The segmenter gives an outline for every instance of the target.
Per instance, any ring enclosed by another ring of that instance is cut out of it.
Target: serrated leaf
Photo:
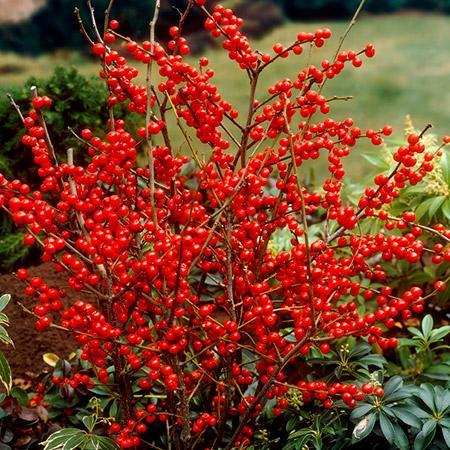
[[[23,408],[27,406],[29,401],[28,394],[22,389],[18,387],[13,387],[11,391],[11,396],[15,398]]]
[[[11,299],[11,295],[9,294],[5,294],[0,297],[0,311],[3,311],[10,301]]]
[[[11,369],[7,360],[3,353],[3,352],[0,351],[0,381],[3,385],[8,393],[11,391],[12,383]]]

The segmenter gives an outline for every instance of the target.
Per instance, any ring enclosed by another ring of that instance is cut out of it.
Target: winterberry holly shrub
[[[120,33],[120,24],[106,15],[102,33],[95,22],[81,29],[101,63],[101,76],[108,91],[109,118],[102,134],[71,124],[78,138],[78,146],[61,155],[44,120],[53,103],[49,97],[33,88],[32,109],[24,114],[17,108],[26,130],[21,142],[32,152],[42,184],[35,192],[21,180],[0,179],[0,205],[26,233],[23,243],[42,247],[42,261],[51,262],[77,296],[68,302],[66,292],[21,269],[16,274],[24,282],[38,332],[54,326],[67,330],[78,342],[84,369],[52,380],[61,386],[107,391],[121,403],[108,431],[121,448],[164,446],[180,449],[249,447],[262,412],[269,407],[278,416],[288,406],[293,390],[304,404],[317,404],[327,410],[338,404],[353,408],[363,401],[375,404],[384,394],[382,385],[361,384],[349,376],[338,379],[326,375],[320,362],[315,372],[304,364],[310,354],[327,355],[348,336],[388,351],[398,345],[389,328],[423,310],[425,301],[446,288],[448,272],[427,289],[406,283],[392,288],[386,270],[401,262],[414,269],[424,257],[435,267],[448,267],[450,231],[440,224],[429,226],[417,222],[414,210],[395,217],[389,210],[390,203],[432,171],[450,138],[431,150],[423,143],[427,129],[410,135],[394,153],[391,171],[376,176],[353,206],[344,193],[346,175],[343,162],[365,140],[377,147],[393,132],[389,126],[362,131],[353,119],[336,119],[330,114],[337,97],[325,97],[323,87],[344,70],[359,67],[376,53],[371,43],[358,50],[342,51],[345,33],[334,56],[315,67],[308,62],[309,49],[324,46],[332,32],[325,28],[312,33],[300,32],[288,47],[276,42],[271,53],[259,53],[239,30],[243,21],[221,5],[209,10],[206,0],[191,0],[178,25],[169,30],[172,39],[165,48],[154,37],[158,5],[151,23],[150,41],[137,42]],[[194,7],[205,15],[205,27],[220,44],[236,68],[235,76],[249,79],[248,112],[240,114],[214,84],[214,72],[207,57],[192,64],[182,26]],[[262,92],[257,87],[267,68],[290,56],[304,62],[305,67]],[[323,156],[328,159],[328,176],[318,185],[305,184],[302,170],[303,163]],[[115,109],[122,104],[142,117],[139,128],[115,116]],[[180,132],[191,157],[179,156],[170,138]],[[146,85],[137,84],[138,66],[147,72]],[[148,156],[144,167],[136,163],[139,154]],[[199,147],[211,149],[209,158],[202,157]],[[368,224],[379,223],[379,231],[371,233]]]

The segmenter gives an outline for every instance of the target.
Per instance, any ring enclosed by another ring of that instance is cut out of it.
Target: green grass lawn
[[[431,122],[436,134],[450,134],[450,16],[414,14],[406,14],[362,17],[351,32],[343,48],[359,50],[368,42],[374,43],[377,49],[376,58],[364,61],[362,68],[355,69],[350,66],[337,78],[327,83],[325,95],[353,96],[353,100],[346,102],[334,102],[333,109],[334,118],[353,117],[362,128],[379,128],[388,123],[392,124],[396,133],[402,135],[404,116],[410,113],[418,129]],[[85,76],[98,73],[98,66],[77,54],[61,54],[53,56],[45,56],[34,59],[12,55],[0,55],[0,68],[6,66],[17,68],[16,72],[0,74],[0,90],[5,91],[10,86],[22,84],[29,76],[48,77],[57,65],[75,65]],[[216,73],[215,79],[224,98],[228,99],[243,113],[247,108],[246,100],[249,87],[245,72],[239,70],[234,63],[228,60],[225,53],[211,48],[207,54]],[[321,59],[332,58],[338,38],[347,26],[346,22],[323,22],[317,23],[289,23],[267,35],[264,39],[254,42],[253,46],[263,52],[271,51],[273,42],[288,44],[294,40],[298,31],[327,26],[333,31],[334,38],[324,47],[314,51],[312,61],[319,64]],[[295,78],[297,72],[302,69],[307,59],[306,52],[300,57],[293,55],[279,64],[271,66],[261,81],[258,92],[258,99],[265,99],[267,87],[276,81],[285,78]],[[363,167],[359,158],[355,158],[349,167],[354,178],[360,178]],[[183,150],[182,137],[177,137],[176,144]],[[325,162],[318,162],[320,173]]]

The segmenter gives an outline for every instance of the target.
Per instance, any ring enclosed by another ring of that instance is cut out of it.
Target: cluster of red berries
[[[95,366],[95,374],[75,374],[73,378],[54,382],[88,386],[98,383],[118,385],[124,422],[112,424],[110,431],[123,449],[138,446],[150,423],[168,422],[187,446],[191,437],[208,439],[211,427],[222,437],[229,417],[241,418],[232,440],[237,446],[251,443],[252,425],[268,399],[276,399],[276,414],[287,408],[288,376],[285,367],[309,355],[313,349],[329,354],[338,339],[354,336],[388,349],[396,346],[398,340],[386,336],[385,331],[423,308],[425,298],[445,289],[445,281],[437,281],[429,293],[414,285],[402,291],[390,288],[385,265],[401,259],[414,266],[427,251],[436,265],[450,261],[450,232],[438,224],[431,230],[418,224],[412,211],[398,218],[388,214],[387,207],[405,186],[418,183],[433,167],[433,159],[440,154],[427,153],[421,135],[411,135],[394,156],[397,166],[375,178],[373,186],[368,186],[355,207],[342,194],[345,172],[342,162],[362,138],[377,146],[392,133],[391,127],[362,131],[351,118],[339,122],[327,116],[335,99],[327,99],[321,92],[326,81],[339,75],[348,63],[359,68],[362,56],[375,56],[371,43],[360,51],[339,52],[334,60],[300,70],[294,80],[282,79],[269,88],[265,98],[256,98],[256,85],[265,67],[292,54],[301,55],[305,46],[321,47],[332,34],[327,28],[299,35],[290,47],[275,43],[272,56],[254,51],[240,30],[242,20],[220,5],[209,14],[199,0],[194,3],[207,13],[205,27],[216,38],[223,37],[223,47],[251,79],[250,109],[243,124],[236,109],[219,92],[207,58],[201,58],[197,67],[184,58],[190,50],[180,27],[171,27],[168,48],[152,41],[138,43],[118,34],[118,22],[112,20],[102,42],[95,43],[91,50],[103,61],[101,75],[109,91],[110,119],[104,134],[97,135],[89,129],[80,130],[80,145],[91,158],[87,165],[58,161],[45,126],[45,111],[52,103],[46,96],[33,98],[33,108],[24,118],[25,134],[22,141],[32,152],[43,184],[33,193],[27,184],[0,176],[0,206],[7,210],[16,224],[26,230],[25,245],[41,245],[44,261],[53,262],[77,297],[73,302],[62,301],[68,294],[21,269],[16,274],[26,284],[26,294],[35,299],[36,328],[41,332],[55,323],[72,332],[81,347],[81,358]],[[294,382],[304,401],[318,401],[330,409],[336,397],[351,408],[366,395],[384,395],[381,387],[304,380],[303,372]],[[305,161],[324,154],[328,157],[328,176],[319,188],[303,185],[295,170]],[[172,109],[196,165],[194,174],[186,156],[178,156],[171,143],[166,114]],[[139,70],[127,62],[118,42],[136,62],[159,67],[160,83],[150,89],[135,82]],[[114,105],[125,102],[130,110],[143,116],[141,126],[131,130],[125,120],[114,120]],[[377,234],[361,233],[361,223],[378,219],[384,226]],[[148,402],[143,409],[135,405],[131,385],[134,380]],[[199,142],[210,148],[211,158],[203,162],[195,149]],[[276,251],[276,233],[288,235],[288,247]],[[322,222],[325,231],[319,236],[311,235],[310,225]],[[138,166],[138,154],[150,152],[149,164]],[[207,401],[199,407],[191,401],[199,392]],[[367,300],[367,312],[358,307],[357,298]],[[248,395],[249,386],[256,384],[256,395]],[[197,140],[188,135],[193,128]]]

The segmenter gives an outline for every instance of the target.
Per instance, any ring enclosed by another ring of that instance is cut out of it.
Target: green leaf
[[[4,313],[0,313],[0,324],[4,324],[9,325],[9,320],[8,316]]]
[[[354,359],[360,358],[361,356],[366,355],[371,352],[371,347],[368,343],[364,342],[361,342],[356,345],[355,345],[351,351],[350,350],[349,358]]]
[[[0,381],[4,386],[8,394],[11,390],[12,385],[12,381],[11,370],[8,362],[3,353],[3,352],[0,351]]]
[[[431,375],[437,374],[444,375],[449,375],[450,373],[450,364],[446,363],[448,364],[440,364],[434,365],[428,369],[425,373]]]
[[[442,156],[441,159],[441,165],[443,178],[446,183],[450,185],[450,155],[449,157],[448,151],[444,151]]]
[[[364,154],[363,152],[363,157],[371,164],[383,170],[387,170],[390,166],[389,162],[385,159],[384,155],[380,152],[365,152]]]
[[[411,346],[416,345],[417,341],[412,339],[404,338],[399,338],[398,341],[400,346]]]
[[[450,417],[447,418],[447,417],[440,420],[439,423],[441,427],[444,427],[450,430]]]
[[[384,389],[384,396],[387,401],[389,397],[389,396],[395,392],[403,386],[403,379],[399,376],[394,376],[385,384]]]
[[[430,341],[432,342],[435,342],[441,339],[450,333],[450,326],[444,326],[439,328],[431,331],[431,337]]]
[[[111,391],[106,388],[106,387],[101,386],[97,386],[88,390],[91,390],[89,391],[98,395],[109,396],[111,395]]]
[[[352,433],[352,437],[354,442],[361,440],[368,436],[372,431],[376,422],[377,416],[375,413],[371,413],[358,422],[355,427]]]
[[[441,430],[446,444],[450,449],[450,430],[447,428],[441,427]]]
[[[362,404],[352,410],[350,417],[352,420],[357,419],[365,415],[370,411],[373,409],[373,405],[369,404]]]
[[[436,426],[428,433],[424,432],[423,430],[417,434],[417,435],[414,442],[414,450],[424,450],[430,445],[434,438],[436,430]]]
[[[415,209],[416,219],[419,220],[427,214],[429,214],[429,211],[435,199],[434,197],[426,200],[420,203],[420,205]]]
[[[409,332],[420,339],[423,339],[424,337],[424,336],[421,331],[416,328],[412,327],[409,327],[408,330]]]
[[[436,391],[437,389],[437,394],[435,397],[435,403],[438,414],[445,414],[450,407],[450,390],[446,389],[444,389],[440,386],[435,386]]]
[[[405,433],[401,427],[396,423],[393,423],[394,429],[394,436],[395,434],[394,442],[397,447],[401,450],[407,450],[410,448],[409,441]]]
[[[11,299],[11,295],[9,294],[5,294],[0,297],[0,311],[3,311],[8,304]]]
[[[111,417],[118,417],[119,411],[119,403],[117,399],[114,399],[110,406],[109,413],[110,418]],[[293,428],[289,429],[288,428],[289,423],[288,421],[287,430],[288,431],[289,431]],[[293,418],[295,425],[296,421],[295,418]]]
[[[450,198],[447,198],[445,202],[443,204],[442,208],[442,212],[447,220],[450,220]]]
[[[357,362],[362,365],[365,366],[373,366],[377,367],[382,368],[386,362],[385,358],[381,355],[375,354],[371,354],[373,355],[367,355],[363,357],[358,361]]]
[[[380,426],[382,432],[387,441],[391,444],[393,444],[395,437],[394,427],[391,421],[385,414],[381,414],[379,418]]]
[[[13,342],[8,333],[6,329],[1,325],[0,326],[0,341],[8,345],[13,345]]]
[[[408,411],[410,412],[418,418],[423,419],[428,419],[430,416],[430,414],[419,407],[415,404],[408,404]]]
[[[82,421],[83,423],[89,432],[92,432],[96,422],[94,415],[83,416]]]
[[[43,443],[44,447],[44,450],[52,450],[63,449],[66,442],[72,438],[78,436],[83,437],[83,441],[88,434],[82,430],[80,430],[73,428],[65,428],[54,433]]]
[[[29,401],[28,394],[22,389],[18,387],[13,387],[11,391],[11,395],[17,400],[22,407],[26,407],[27,406]]]
[[[434,393],[433,386],[429,384],[421,384],[420,388],[417,394],[417,395],[429,409],[431,413],[435,410]]]
[[[62,448],[62,450],[72,450],[82,448],[82,444],[85,443],[88,438],[88,435],[84,434],[78,434],[69,438],[64,444]]]
[[[111,439],[107,437],[102,436],[92,435],[91,438],[91,444],[93,445],[92,449],[105,450],[115,450],[119,448],[115,442]]]
[[[431,315],[429,314],[423,318],[421,326],[424,337],[427,339],[429,338],[433,327],[433,319]]]
[[[429,218],[431,218],[435,215],[437,211],[441,206],[447,198],[446,196],[439,196],[433,198],[433,202],[431,204],[429,208],[428,215]]]
[[[396,417],[401,421],[406,424],[420,429],[422,425],[422,421],[413,414],[407,408],[403,407],[394,407],[393,411]]]

